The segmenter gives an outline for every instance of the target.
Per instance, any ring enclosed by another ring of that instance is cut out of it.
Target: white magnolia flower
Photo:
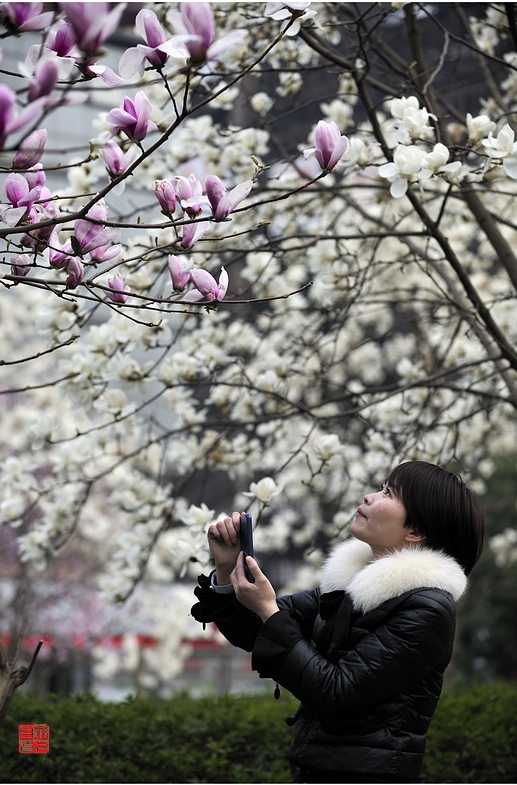
[[[489,158],[502,159],[504,169],[507,175],[513,179],[517,179],[517,142],[515,142],[515,133],[509,124],[505,124],[495,138],[492,132],[489,132],[488,138],[481,141]]]
[[[199,506],[191,504],[185,514],[181,516],[181,519],[185,525],[205,531],[208,526],[214,522],[214,510],[211,510],[204,502]]]
[[[268,505],[272,499],[282,491],[282,486],[278,486],[273,478],[269,477],[264,477],[256,483],[253,481],[250,485],[250,490],[247,492],[243,492],[243,495],[248,497],[255,498],[262,503]]]
[[[495,130],[496,124],[488,116],[483,114],[474,117],[469,113],[467,113],[466,118],[469,140],[472,144],[476,144]]]
[[[368,147],[364,141],[359,137],[353,137],[349,139],[349,147],[342,160],[347,161],[351,163],[355,163],[360,166],[363,167],[367,166],[370,162],[370,152]]]
[[[460,176],[464,167],[460,161],[454,161],[448,162],[450,152],[448,148],[441,143],[437,143],[431,152],[427,153],[425,157],[425,166],[435,175],[442,175],[448,182],[457,180]]]
[[[394,126],[398,129],[396,141],[403,143],[431,138],[433,134],[433,130],[429,125],[429,119],[436,119],[436,116],[428,112],[425,107],[420,108],[418,99],[414,96],[393,99],[389,103],[390,112],[395,120]]]
[[[391,116],[402,121],[407,110],[419,109],[419,102],[415,95],[407,97],[403,96],[404,97],[392,99],[389,104]]]
[[[217,97],[212,100],[211,105],[215,108],[223,109],[229,111],[233,109],[233,106],[240,92],[238,87],[228,87],[226,83],[223,81],[213,88],[215,93],[222,91]]]
[[[316,16],[316,11],[309,8],[311,4],[311,0],[289,0],[289,2],[268,2],[265,9],[264,14],[278,21],[288,20],[295,11],[302,16],[296,19],[287,32],[287,35],[293,37],[298,34],[302,20]]]
[[[506,528],[503,532],[491,538],[489,542],[489,546],[494,555],[497,566],[504,567],[517,562],[517,529],[510,528]]]
[[[18,538],[20,553],[20,558],[22,562],[30,561],[32,566],[39,571],[44,571],[47,561],[47,555],[49,548],[49,533],[45,527],[39,527]]]
[[[274,393],[274,392],[278,391],[280,382],[279,378],[274,370],[271,368],[258,375],[255,381],[256,388],[261,391]]]
[[[516,145],[513,153],[504,158],[503,162],[503,166],[504,170],[508,177],[512,179],[517,179],[517,145]]]
[[[339,437],[335,434],[326,434],[318,439],[316,446],[316,452],[321,461],[328,462],[333,457],[341,453],[343,449]]]
[[[2,472],[0,478],[0,488],[3,486],[11,489],[16,488],[22,491],[27,491],[34,486],[34,481],[32,475],[32,471],[36,468],[37,464],[31,460],[27,461],[23,460],[20,457],[10,456],[2,462]]]
[[[353,120],[353,108],[349,102],[337,98],[329,103],[321,103],[321,109],[324,115],[331,120],[333,120],[340,128],[345,129],[350,126]]]
[[[183,351],[178,351],[165,359],[161,364],[157,374],[158,379],[167,386],[171,386],[179,382],[195,378],[198,376],[200,363],[197,358]]]
[[[408,357],[404,357],[396,364],[396,370],[400,377],[406,382],[416,381],[420,378],[421,374],[419,367]]]
[[[22,517],[27,505],[26,501],[19,495],[14,493],[9,489],[2,489],[2,498],[0,502],[0,516],[1,514],[3,524],[8,523],[14,528],[19,527],[23,522],[23,517]]]
[[[298,93],[303,85],[303,79],[301,73],[291,72],[279,72],[278,76],[279,84],[276,88],[277,95],[284,97]]]
[[[449,164],[448,162],[450,153],[448,148],[443,143],[438,143],[434,145],[433,150],[425,155],[425,165],[435,173],[445,171],[457,172],[461,167],[461,162],[456,161]]]
[[[210,555],[207,544],[206,532],[195,532],[189,529],[184,529],[176,539],[174,547],[174,552],[170,555],[176,563],[180,573],[180,577],[186,576],[189,566],[195,565],[195,572],[199,571],[199,565],[205,566],[210,561]]]
[[[393,197],[398,198],[404,196],[407,191],[409,182],[414,182],[420,180],[425,180],[432,176],[432,172],[425,166],[425,152],[418,147],[412,146],[398,145],[395,151],[393,161],[380,166],[378,170],[379,175],[391,182],[390,192]]]
[[[51,415],[46,414],[42,414],[42,416],[30,426],[30,432],[32,439],[32,447],[34,450],[41,449],[44,445],[52,440],[52,435],[56,428],[58,427],[57,422]]]
[[[265,92],[259,92],[254,94],[250,100],[251,107],[256,113],[263,117],[269,112],[274,104],[274,100]]]
[[[399,132],[401,140],[407,135],[410,140],[414,141],[422,139],[427,139],[431,137],[433,132],[429,125],[429,119],[436,119],[434,115],[430,114],[425,107],[416,109],[410,108],[405,112],[399,127]]]
[[[126,413],[129,409],[134,408],[134,404],[129,404],[126,395],[121,389],[111,388],[106,390],[103,394],[96,399],[93,405],[98,411],[107,413],[117,417],[121,416]]]

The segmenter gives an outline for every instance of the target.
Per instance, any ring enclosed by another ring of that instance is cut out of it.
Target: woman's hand
[[[238,558],[234,569],[230,576],[237,598],[241,604],[258,614],[263,622],[279,610],[276,600],[276,594],[273,586],[261,570],[253,557],[244,555],[242,551]],[[244,559],[246,559],[246,564],[255,579],[254,583],[249,582],[246,577],[244,569]]]
[[[226,585],[230,583],[230,575],[236,564],[237,558],[240,552],[240,513],[234,511],[231,517],[227,517],[223,520],[211,525],[208,530],[208,544],[213,558],[215,562],[217,584],[221,586]]]

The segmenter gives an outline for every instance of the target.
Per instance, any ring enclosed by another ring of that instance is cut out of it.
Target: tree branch
[[[470,182],[463,181],[461,184],[461,193],[466,203],[475,217],[480,227],[485,234],[510,278],[511,281],[517,292],[517,258],[508,242],[501,233],[492,214],[485,206],[472,186]]]

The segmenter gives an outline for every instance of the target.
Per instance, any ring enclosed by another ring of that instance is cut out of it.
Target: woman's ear
[[[414,543],[421,542],[426,539],[425,535],[420,535],[417,531],[412,529],[408,531],[404,538],[407,542]]]

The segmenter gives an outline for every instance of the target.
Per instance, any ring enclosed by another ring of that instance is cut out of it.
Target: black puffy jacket
[[[252,652],[252,667],[263,677],[271,677],[301,701],[290,761],[304,771],[342,773],[401,782],[416,781],[425,749],[425,735],[440,695],[444,671],[451,659],[455,626],[455,602],[466,589],[466,578],[459,564],[444,554],[421,547],[406,549],[373,561],[370,547],[353,539],[339,545],[324,567],[321,587],[277,599],[280,610],[263,624],[257,616],[239,604],[234,595],[219,595],[208,589],[208,579],[202,578],[196,593],[200,601],[191,611],[199,621],[213,621],[232,644]]]

